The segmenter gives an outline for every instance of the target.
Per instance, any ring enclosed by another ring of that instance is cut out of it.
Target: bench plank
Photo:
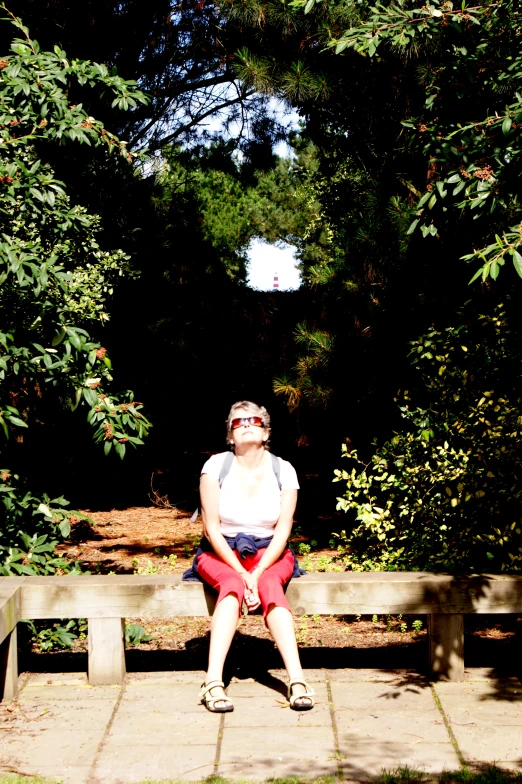
[[[33,619],[58,618],[175,617],[212,615],[216,597],[210,589],[204,590],[202,583],[181,582],[181,575],[90,575],[72,576],[31,578],[24,588],[21,608],[22,616]]]
[[[125,676],[123,619],[127,617],[179,617],[212,615],[216,594],[200,583],[183,583],[180,575],[71,575],[63,577],[0,578],[0,641],[5,640],[0,668],[4,684],[14,683],[16,645],[13,641],[12,631],[20,617],[35,619],[71,618],[87,618],[89,623],[89,678],[92,683],[121,683]],[[292,581],[286,591],[290,605],[295,615],[420,614],[428,614],[430,665],[434,677],[458,680],[463,677],[464,663],[463,615],[467,613],[522,613],[522,575],[456,575],[419,572],[345,572],[341,573],[312,573]],[[3,686],[13,693],[14,685]]]
[[[287,597],[295,614],[405,614],[518,613],[522,612],[522,576],[472,575],[461,576],[418,572],[372,572],[352,573],[348,572],[341,574],[310,574],[291,582],[287,592]]]
[[[419,572],[347,572],[323,574],[313,573],[291,581],[286,595],[295,614],[407,614],[522,613],[522,576],[496,575],[441,575]],[[212,615],[215,600],[214,594],[199,583],[181,582],[181,575],[83,575],[79,576],[27,578],[22,587],[21,616],[34,619],[49,618],[177,617]]]

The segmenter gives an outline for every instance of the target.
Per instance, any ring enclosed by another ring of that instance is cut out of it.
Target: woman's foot
[[[233,702],[227,696],[224,690],[224,682],[216,680],[203,684],[200,693],[200,701],[210,712],[221,713],[230,712],[234,710]]]
[[[314,697],[315,693],[313,689],[311,689],[305,680],[296,678],[290,680],[288,688],[288,699],[290,703],[290,707],[294,710],[302,711],[312,709],[315,704]]]

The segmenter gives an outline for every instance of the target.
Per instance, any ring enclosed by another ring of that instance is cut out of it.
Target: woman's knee
[[[219,602],[227,596],[232,595],[236,597],[240,608],[243,601],[245,588],[244,580],[238,575],[227,575],[227,577],[219,584],[218,589],[219,592],[217,602]]]
[[[274,579],[267,579],[259,583],[259,595],[265,616],[270,608],[274,606],[283,607],[290,610],[281,582],[276,578]]]

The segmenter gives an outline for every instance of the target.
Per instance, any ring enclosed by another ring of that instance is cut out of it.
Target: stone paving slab
[[[324,671],[328,680],[338,682],[365,682],[388,683],[399,685],[402,683],[410,684],[417,683],[428,684],[426,677],[417,671],[405,669],[399,670],[352,668],[345,669],[326,669]]]
[[[37,769],[41,767],[52,767],[57,769],[57,765],[66,767],[73,766],[87,767],[91,765],[98,746],[102,739],[105,727],[101,723],[97,730],[70,730],[60,724],[52,729],[31,736],[27,734],[20,737],[8,740],[9,753],[18,759],[26,759],[30,765]],[[6,750],[3,742],[2,753]]]
[[[409,683],[407,677],[384,680],[331,682],[335,719],[344,776],[351,779],[364,780],[380,774],[383,768],[389,769],[396,768],[399,764],[434,772],[460,768],[459,759],[449,736],[429,683],[418,678]]]
[[[433,743],[412,744],[372,742],[362,743],[340,743],[343,776],[353,781],[367,781],[381,774],[383,770],[393,770],[400,766],[407,766],[413,769],[420,769],[429,773],[440,773],[445,770],[458,770],[460,766],[458,757],[450,743],[439,744]]]
[[[290,710],[286,697],[287,691],[286,684],[281,681],[275,681],[276,688],[280,685],[284,688],[276,690],[264,684],[256,683],[252,681],[244,682],[232,682],[227,691],[235,706],[234,712],[226,716],[225,727],[225,732],[234,727],[246,727],[255,729],[261,727],[268,727],[277,728],[277,735],[281,734],[280,727],[315,726],[323,725],[331,727],[331,713],[326,682],[323,674],[323,683],[313,682],[316,704],[312,711],[303,711],[299,712]]]
[[[234,701],[235,711],[226,716],[225,727],[226,731],[237,727],[248,728],[252,731],[260,727],[273,727],[280,734],[284,728],[303,726],[331,726],[331,713],[326,694],[326,689],[324,689],[324,696],[319,692],[316,698],[316,705],[313,710],[297,712],[289,709],[286,699],[280,694],[273,697],[257,697],[237,696],[230,687],[228,693]]]
[[[85,701],[54,700],[50,698],[45,700],[38,700],[38,715],[31,720],[36,722],[37,732],[46,732],[56,730],[57,727],[63,727],[70,731],[78,731],[82,732],[99,731],[100,727],[105,727],[110,720],[115,706],[115,701],[90,699]],[[21,704],[28,705],[28,701]]]
[[[518,679],[497,679],[482,677],[472,680],[472,674],[465,682],[451,684],[447,683],[436,684],[435,689],[447,717],[460,750],[466,762],[472,766],[482,763],[494,762],[500,766],[516,770],[522,770],[522,685]]]
[[[429,683],[419,683],[406,684],[395,682],[338,682],[334,680],[331,687],[334,705],[337,711],[348,710],[355,710],[363,714],[371,711],[379,713],[389,711],[396,712],[400,710],[418,711],[437,710]]]
[[[522,683],[517,679],[498,679],[488,670],[467,670],[465,682],[431,684],[418,673],[404,670],[315,670],[305,673],[317,694],[315,710],[295,713],[286,706],[286,676],[280,669],[259,674],[259,680],[233,678],[227,690],[235,705],[235,712],[221,716],[210,713],[197,703],[204,672],[130,673],[122,686],[89,687],[85,674],[43,674],[23,676],[20,680],[20,699],[8,709],[0,705],[0,772],[8,770],[59,778],[65,784],[128,784],[148,779],[196,781],[214,773],[224,777],[264,780],[268,777],[333,775],[364,782],[386,770],[406,765],[434,773],[458,769],[463,758],[472,767],[493,762],[507,769],[522,771]]]
[[[88,684],[87,675],[79,674],[73,679],[69,675],[57,674],[39,674],[30,677],[25,683],[21,690],[19,698],[19,703],[31,703],[35,701],[52,697],[52,700],[86,701],[91,699],[98,700],[104,699],[116,701],[119,695],[120,686],[100,686],[94,687]]]
[[[336,711],[335,716],[340,744],[347,745],[364,742],[383,743],[394,743],[398,746],[406,744],[437,743],[449,743],[447,730],[438,710],[430,711],[428,715],[420,713],[409,713],[399,710],[397,713],[389,711],[381,713],[372,712],[363,715],[358,711]]]
[[[140,745],[149,746],[155,746],[174,743],[186,746],[216,744],[218,739],[220,716],[216,715],[171,713],[152,710],[148,711],[141,710],[137,715],[118,711],[113,724],[107,737],[107,743],[116,746]]]
[[[150,684],[146,681],[127,683],[120,708],[128,706],[130,710],[144,705],[165,712],[181,712],[185,714],[195,713],[202,715],[201,707],[199,703],[199,691],[200,684],[170,683],[166,681],[161,684]]]
[[[126,784],[126,782],[141,782],[147,779],[162,780],[180,780],[189,781],[198,780],[213,774],[216,749],[214,744],[186,747],[170,740],[164,736],[162,745],[149,746],[142,744],[132,744],[124,747],[112,745],[109,740],[104,747],[94,768],[89,784]]]
[[[219,766],[220,775],[262,780],[270,776],[301,776],[338,775],[338,763],[333,730],[331,725],[311,727],[307,726],[287,727],[282,732],[280,727],[228,727],[225,721]]]

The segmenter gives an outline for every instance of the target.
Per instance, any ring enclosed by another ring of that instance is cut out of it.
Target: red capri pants
[[[213,588],[218,591],[217,604],[226,596],[232,594],[236,596],[241,607],[244,595],[245,584],[242,576],[224,562],[214,552],[204,552],[199,556],[197,564],[198,574]],[[294,555],[291,550],[286,549],[275,563],[266,569],[259,578],[258,589],[265,619],[267,613],[273,606],[284,607],[290,611],[290,607],[283,591],[283,587],[291,578],[294,567]],[[248,554],[243,560],[237,550],[233,551],[246,570],[252,571],[261,558],[266,549],[260,549],[254,554]]]

